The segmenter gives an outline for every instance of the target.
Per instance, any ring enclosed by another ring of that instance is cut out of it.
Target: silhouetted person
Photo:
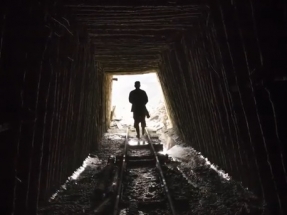
[[[140,136],[139,127],[139,123],[141,123],[142,131],[142,135],[144,135],[145,131],[146,124],[145,119],[146,115],[149,119],[149,114],[147,110],[145,105],[147,104],[148,100],[148,99],[147,95],[145,91],[140,89],[140,82],[138,81],[135,82],[135,87],[136,89],[130,92],[129,97],[129,102],[132,103],[132,107],[131,112],[133,112],[134,122],[134,126],[136,130],[137,134],[137,138],[141,137]]]

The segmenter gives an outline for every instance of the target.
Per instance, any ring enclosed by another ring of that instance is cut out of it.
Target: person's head
[[[138,81],[136,81],[134,86],[135,86],[136,89],[139,89],[140,87],[140,82]]]

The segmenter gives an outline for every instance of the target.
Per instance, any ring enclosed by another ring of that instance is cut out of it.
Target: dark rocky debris
[[[238,215],[257,214],[269,215],[260,199],[251,192],[244,188],[241,183],[231,180],[227,180],[223,178],[214,170],[204,163],[199,155],[188,153],[189,156],[194,157],[194,160],[198,160],[197,164],[187,165],[184,161],[176,163],[178,165],[172,165],[172,161],[162,166],[163,172],[176,206],[178,215],[202,215],[207,214],[214,215]],[[39,210],[39,215],[76,214],[94,214],[91,209],[93,204],[93,192],[100,182],[99,174],[106,165],[109,154],[120,155],[123,150],[123,139],[117,133],[108,133],[102,141],[101,150],[97,151],[90,155],[96,161],[87,166],[77,179],[68,181],[55,198],[47,205]],[[148,207],[136,203],[139,202],[163,202],[166,198],[163,188],[160,184],[159,176],[155,168],[142,167],[140,168],[129,168],[125,174],[123,194],[123,200],[129,203],[127,208],[121,209],[120,215],[137,213],[143,215],[158,215],[162,214],[169,215],[170,211],[167,204],[156,204],[152,207]],[[104,213],[108,214],[111,212],[107,211]],[[110,209],[114,206],[110,204]]]

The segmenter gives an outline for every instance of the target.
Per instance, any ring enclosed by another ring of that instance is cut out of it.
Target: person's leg
[[[145,117],[144,115],[141,119],[142,135],[143,137],[145,133],[146,122],[145,121]]]
[[[139,136],[140,132],[139,129],[139,125],[138,123],[135,127],[137,135],[137,136],[135,137],[140,138],[140,134]]]
[[[137,137],[138,139],[140,136],[139,133],[140,135],[139,128],[139,122],[140,122],[137,116],[134,116],[134,128],[136,129]]]

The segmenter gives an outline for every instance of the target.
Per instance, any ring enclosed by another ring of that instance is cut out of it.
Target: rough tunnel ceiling
[[[184,32],[190,30],[197,25],[198,18],[202,13],[204,7],[197,5],[183,5],[181,6],[175,5],[131,6],[125,5],[120,6],[88,4],[76,4],[72,5],[66,5],[76,17],[79,22],[85,26],[88,30],[91,41],[94,45],[96,51],[95,58],[103,67],[104,71],[109,72],[125,72],[130,71],[134,72],[145,71],[158,68],[158,64],[160,61],[160,55],[164,50],[168,50],[170,46],[176,39],[180,39]]]

